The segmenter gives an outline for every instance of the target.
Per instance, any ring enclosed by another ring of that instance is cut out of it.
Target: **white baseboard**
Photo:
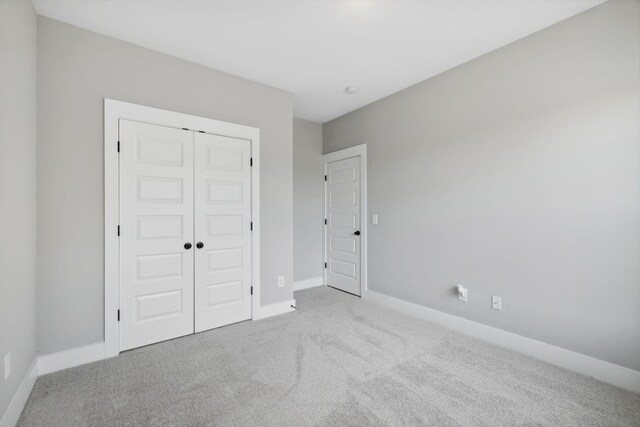
[[[53,353],[47,354],[39,356],[38,368],[39,376],[69,368],[104,359],[109,357],[106,352],[105,342],[101,342]],[[258,315],[254,320],[261,319],[290,312],[294,310],[291,306],[295,306],[295,300],[292,300],[260,307]]]
[[[324,281],[322,276],[318,277],[293,282],[293,290],[296,291],[315,287],[324,286]]]
[[[256,317],[253,318],[253,320],[263,319],[265,318],[274,316],[291,312],[296,309],[291,306],[295,306],[295,299],[290,300],[282,302],[268,305],[264,306],[261,306]]]
[[[580,373],[640,394],[640,372],[624,367],[519,335],[422,306],[372,291],[363,291],[363,298],[397,310],[467,334],[482,340],[531,356],[552,364]]]
[[[54,353],[47,354],[39,356],[39,375],[43,375],[54,372],[73,367],[96,361],[101,360],[106,358],[105,351],[105,342],[100,342]]]
[[[34,386],[38,376],[38,358],[35,357],[30,368],[21,382],[4,414],[0,420],[0,427],[14,427],[18,421]]]

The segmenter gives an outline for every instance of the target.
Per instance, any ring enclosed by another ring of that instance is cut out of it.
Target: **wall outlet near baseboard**
[[[491,303],[493,309],[497,310],[501,310],[501,297],[497,296],[492,296]]]
[[[278,288],[283,288],[285,285],[285,277],[283,276],[279,276],[278,279]]]
[[[5,355],[4,360],[4,380],[7,380],[11,373],[11,352],[10,352]]]
[[[456,288],[457,297],[459,301],[466,302],[467,302],[468,294],[468,290],[462,286],[460,285],[459,284]]]

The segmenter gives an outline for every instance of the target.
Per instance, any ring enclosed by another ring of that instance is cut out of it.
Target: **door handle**
[[[184,248],[187,250],[191,249],[192,245],[190,242],[188,242],[184,244]]]
[[[196,245],[196,246],[198,249],[202,249],[204,246],[205,245],[201,242],[198,242]]]
[[[355,230],[354,235],[358,236],[362,233],[360,231],[356,231]]]

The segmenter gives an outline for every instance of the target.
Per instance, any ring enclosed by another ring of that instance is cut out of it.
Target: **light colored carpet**
[[[126,352],[118,357],[39,377],[19,422],[19,426],[219,425],[223,426],[400,425],[640,425],[640,396],[592,379],[389,310],[332,289],[323,287],[296,292],[298,310],[294,313],[254,322],[250,321]]]

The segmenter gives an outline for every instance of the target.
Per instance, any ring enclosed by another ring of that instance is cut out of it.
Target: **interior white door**
[[[196,239],[195,286],[195,330],[198,332],[251,318],[252,243],[251,232],[251,150],[250,141],[241,139],[200,133],[195,133],[195,235]]]
[[[360,156],[326,163],[326,172],[327,176],[325,198],[325,205],[327,222],[325,247],[327,264],[326,269],[326,285],[360,296],[361,292],[361,275],[360,266],[361,262],[360,229]]]
[[[193,132],[123,120],[120,121],[120,349],[124,350],[189,334],[194,332],[193,311],[194,251],[193,244]]]

